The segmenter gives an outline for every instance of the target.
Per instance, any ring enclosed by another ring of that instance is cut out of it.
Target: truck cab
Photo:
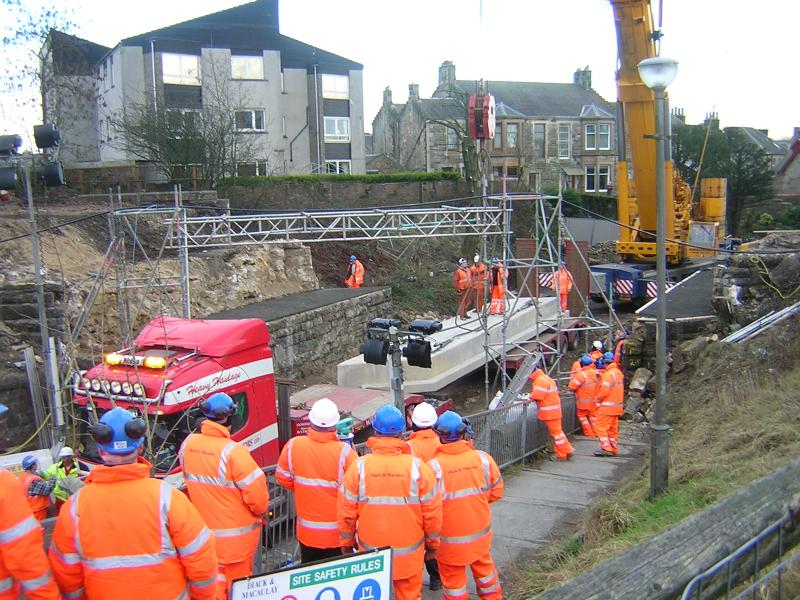
[[[279,451],[277,416],[272,352],[269,346],[269,332],[266,323],[259,319],[219,320],[191,320],[160,316],[151,321],[135,339],[132,346],[106,355],[103,362],[74,377],[72,391],[74,401],[78,408],[79,440],[77,451],[81,461],[90,465],[99,463],[99,456],[88,427],[112,407],[119,406],[145,418],[148,428],[145,456],[154,465],[157,475],[164,476],[179,471],[178,451],[183,441],[196,427],[196,421],[201,416],[198,407],[200,401],[215,392],[226,392],[236,402],[237,410],[232,422],[231,438],[247,446],[259,466],[265,467],[277,463]]]

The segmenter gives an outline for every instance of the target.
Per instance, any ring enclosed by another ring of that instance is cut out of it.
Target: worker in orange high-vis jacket
[[[619,417],[623,414],[624,404],[624,377],[614,361],[614,354],[608,351],[604,356],[605,367],[600,373],[596,398],[598,405],[596,431],[600,444],[600,450],[595,452],[595,456],[615,456],[618,452],[618,427]]]
[[[532,390],[529,398],[538,404],[538,418],[545,423],[554,443],[554,452],[557,459],[566,460],[570,458],[574,451],[562,428],[562,413],[559,393],[555,381],[538,367],[530,376]]]
[[[466,318],[468,310],[470,306],[472,298],[471,280],[466,258],[460,258],[458,262],[458,266],[453,275],[453,286],[458,294],[457,315],[461,318]]]
[[[624,375],[624,370],[622,366],[622,360],[624,344],[627,337],[627,332],[624,330],[618,330],[616,339],[614,345],[614,361],[619,369]]]
[[[490,275],[491,295],[490,314],[502,314],[505,310],[505,296],[507,280],[508,275],[501,261],[497,258],[493,258],[492,262]]]
[[[38,462],[34,456],[29,455],[24,457],[22,461],[23,471],[19,474],[19,478],[26,493],[28,502],[35,516],[39,520],[43,520],[47,518],[51,506],[50,495],[54,490],[56,484],[55,480],[46,481],[37,473],[38,469]]]
[[[582,428],[583,434],[588,437],[597,437],[594,429],[597,417],[597,405],[595,401],[595,397],[598,379],[598,375],[591,357],[587,354],[583,354],[579,360],[580,369],[573,372],[567,387],[574,392],[576,401],[576,413]]]
[[[351,255],[349,258],[347,277],[345,281],[345,286],[352,288],[359,288],[363,285],[364,281],[365,270],[361,262],[355,255]]]
[[[374,436],[366,442],[372,453],[359,458],[348,468],[339,494],[338,517],[342,554],[351,553],[356,543],[361,551],[387,546],[392,547],[392,572],[393,586],[396,600],[420,600],[422,591],[422,571],[424,560],[434,558],[439,542],[441,523],[441,501],[432,469],[419,458],[411,455],[410,447],[402,438],[405,422],[402,412],[392,405],[384,405],[376,411],[373,421]]]
[[[427,463],[432,459],[441,445],[438,434],[433,430],[438,418],[436,410],[432,405],[426,402],[421,402],[414,407],[412,414],[412,432],[407,441],[411,448],[412,454]],[[429,578],[429,589],[434,591],[441,589],[441,580],[439,574],[438,563],[436,559],[429,559],[424,561]]]
[[[345,470],[356,460],[357,455],[350,445],[338,440],[336,427],[341,417],[336,404],[328,398],[322,398],[313,403],[309,415],[310,426],[307,435],[291,438],[281,452],[276,471],[276,478],[279,484],[294,493],[297,514],[296,533],[300,545],[301,559],[303,563],[340,556],[339,532],[337,518],[337,506],[338,488],[343,482]]]
[[[595,361],[603,358],[604,352],[604,347],[603,342],[599,340],[595,340],[592,344],[592,349],[589,354],[592,360]]]
[[[473,263],[469,269],[470,278],[471,282],[475,308],[476,312],[481,312],[485,304],[485,287],[488,280],[486,265],[481,260],[480,255],[476,254],[473,258]]]
[[[213,535],[187,497],[167,482],[150,478],[151,464],[139,457],[147,428],[145,422],[118,406],[105,413],[91,431],[103,464],[90,472],[85,486],[67,500],[57,519],[49,552],[53,573],[65,598],[136,600],[147,598],[177,598],[214,599],[216,591],[217,563]]]
[[[268,516],[269,495],[265,475],[244,446],[230,439],[231,420],[237,409],[233,401],[226,393],[216,392],[200,403],[200,410],[206,418],[201,424],[200,433],[189,434],[178,453],[189,497],[215,535],[219,569],[217,598],[227,599],[233,580],[251,576],[262,524]]]
[[[29,600],[57,600],[62,597],[51,574],[50,567],[44,551],[44,537],[42,527],[33,515],[20,482],[11,472],[0,468],[0,600],[17,600],[23,596]],[[0,423],[9,409],[4,405],[0,404]]]
[[[498,466],[488,453],[475,449],[465,437],[472,432],[469,423],[454,411],[447,411],[439,417],[435,429],[443,444],[429,463],[435,472],[442,500],[442,520],[441,541],[437,556],[442,582],[444,600],[465,600],[469,597],[466,568],[471,569],[479,598],[490,600],[501,600],[502,592],[498,573],[490,553],[492,538],[491,513],[489,504],[502,498],[504,485]]]
[[[571,273],[567,268],[566,262],[562,260],[562,265],[556,273],[551,284],[552,289],[558,294],[560,301],[560,308],[563,311],[568,309],[568,298],[573,286],[573,277]]]

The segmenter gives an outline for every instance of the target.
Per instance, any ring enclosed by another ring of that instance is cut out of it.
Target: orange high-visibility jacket
[[[473,289],[483,289],[487,278],[486,266],[481,262],[476,265],[473,263],[469,268],[469,274]]]
[[[616,416],[623,414],[624,400],[624,381],[622,373],[614,362],[610,362],[601,373],[599,383],[596,399],[598,403],[598,414]]]
[[[20,482],[10,471],[0,469],[0,600],[18,600],[22,591],[28,600],[59,600],[61,596],[55,582],[51,576],[50,567],[44,552],[43,529],[33,515]]]
[[[276,472],[277,483],[294,492],[297,515],[297,538],[302,544],[315,548],[339,548],[339,534],[337,518],[338,487],[342,484],[346,470],[356,460],[357,455],[350,445],[339,441],[335,432],[324,432],[308,429],[308,435],[291,438],[281,452]]]
[[[357,288],[363,285],[365,270],[362,263],[357,259],[349,265],[348,275],[349,274],[345,284],[349,287]]]
[[[347,470],[338,503],[338,518],[341,547],[352,546],[357,533],[359,549],[366,550],[386,546],[393,547],[392,576],[394,580],[417,576],[423,566],[425,548],[438,549],[442,517],[441,501],[432,469],[420,459],[411,455],[409,445],[401,439],[388,437],[372,437],[367,441],[372,453],[359,458]]]
[[[93,598],[138,599],[150,597],[175,598],[189,596],[200,599],[214,599],[218,566],[214,546],[214,537],[186,496],[168,483],[150,478],[150,464],[143,461],[134,464],[96,467],[87,478],[87,485],[67,501],[57,519],[49,552],[53,572],[61,590],[69,598]]]
[[[47,512],[51,504],[49,496],[44,496],[36,495],[32,496],[27,493],[33,480],[42,480],[41,477],[29,471],[22,471],[19,475],[19,479],[25,491],[26,498],[36,518],[40,520],[47,518]]]
[[[621,362],[622,356],[622,349],[625,342],[625,337],[617,341],[614,352],[614,361],[619,368]]]
[[[508,275],[507,271],[501,266],[491,268],[491,285],[493,292],[497,289],[497,294],[504,294]]]
[[[441,445],[438,435],[431,429],[424,429],[411,433],[407,441],[411,448],[413,456],[417,457],[426,463],[432,459],[438,449]]]
[[[201,433],[190,434],[184,442],[179,454],[189,497],[215,535],[217,554],[220,564],[229,564],[242,561],[251,555],[260,533],[262,521],[268,514],[269,495],[265,475],[244,446],[230,439],[230,433],[227,427],[206,419],[201,425]]]
[[[553,279],[551,286],[552,289],[561,295],[566,295],[570,293],[573,286],[573,279],[569,270],[562,266],[559,269],[556,275]]]
[[[538,416],[539,420],[554,420],[562,418],[562,414],[560,398],[557,386],[554,380],[545,374],[541,369],[537,369],[530,377],[532,388],[530,399],[537,402],[538,406]]]
[[[576,403],[576,407],[582,409],[595,409],[595,398],[598,379],[597,371],[592,364],[581,368],[571,376],[568,386],[569,389],[575,392]]]
[[[598,359],[603,357],[604,353],[600,351],[595,349],[590,352],[589,355],[594,362]]]
[[[504,483],[498,467],[493,458],[485,452],[474,449],[469,441],[462,440],[442,445],[429,464],[435,472],[442,500],[442,518],[441,543],[436,558],[441,562],[453,565],[467,565],[489,553],[492,539],[491,516],[489,504],[501,498],[504,490]]]
[[[460,292],[469,289],[471,286],[471,279],[469,270],[465,267],[459,267],[455,271],[453,275],[453,285],[456,290]]]

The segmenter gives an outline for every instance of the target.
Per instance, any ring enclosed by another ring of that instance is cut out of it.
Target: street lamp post
[[[665,134],[665,91],[677,74],[678,62],[671,59],[658,56],[642,60],[637,66],[642,82],[655,93],[656,147],[656,192],[657,214],[656,248],[657,252],[657,296],[659,300],[657,307],[656,332],[656,394],[653,421],[651,425],[650,495],[654,497],[666,490],[668,483],[669,449],[669,427],[665,422],[666,382],[666,355],[667,341],[666,318],[666,246],[665,149],[667,144],[671,143]]]

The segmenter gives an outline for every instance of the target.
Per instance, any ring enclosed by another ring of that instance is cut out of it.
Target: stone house
[[[776,197],[781,199],[799,201],[800,199],[800,160],[797,159],[800,154],[800,127],[795,127],[793,135],[789,143],[789,150],[782,162],[779,166],[774,180],[773,191]]]
[[[493,191],[499,191],[503,177],[511,188],[539,191],[558,186],[559,175],[564,174],[566,186],[589,192],[608,192],[612,191],[617,142],[616,113],[614,104],[606,101],[591,88],[591,71],[587,68],[576,70],[572,83],[488,82],[487,89],[495,98],[497,119],[496,138],[487,144],[492,169]],[[419,98],[418,86],[410,84],[408,103],[394,104],[390,88],[385,89],[381,108],[373,121],[373,145],[375,154],[391,158],[401,170],[422,171],[464,171],[463,145],[469,96],[477,91],[479,82],[456,79],[454,63],[446,60],[439,68],[438,86],[430,99]]]
[[[230,115],[231,127],[246,137],[251,151],[244,161],[233,157],[235,174],[246,175],[365,172],[363,108],[363,65],[280,34],[278,0],[259,0],[121,40],[111,49],[52,30],[45,40],[41,70],[44,82],[56,78],[71,85],[50,86],[42,96],[45,118],[60,125],[62,137],[60,157],[66,168],[77,168],[139,165],[146,169],[147,158],[133,154],[117,124],[136,107],[147,107],[164,116],[169,127],[180,128],[181,124],[205,119],[208,110],[221,107]],[[67,61],[77,49],[81,51],[77,67]],[[89,96],[90,102],[75,95],[79,92]]]

